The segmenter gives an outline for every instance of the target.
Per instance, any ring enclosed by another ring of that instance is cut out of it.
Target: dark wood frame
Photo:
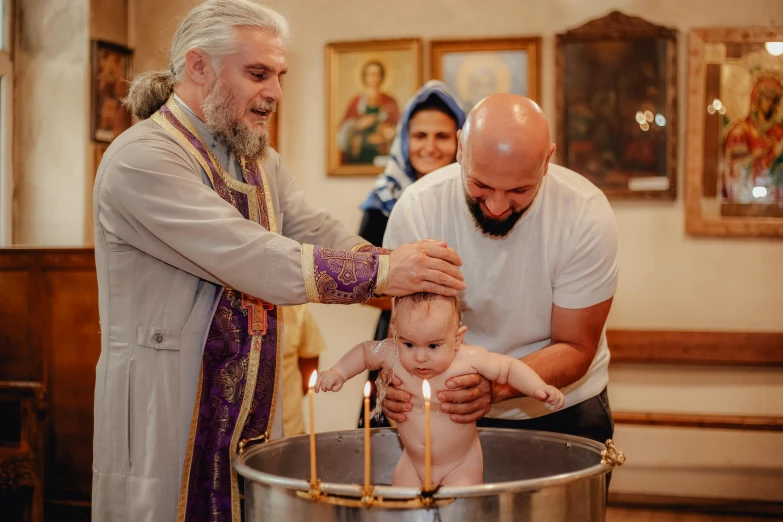
[[[333,96],[338,89],[336,71],[338,64],[337,56],[341,53],[363,51],[382,51],[405,50],[412,52],[415,83],[414,92],[422,85],[422,41],[416,37],[406,39],[370,40],[328,43],[325,47],[325,93],[326,113],[325,117],[327,176],[374,176],[384,171],[384,167],[377,167],[369,165],[341,165],[335,135],[332,128],[333,115],[338,114],[341,110]],[[407,100],[402,100],[400,107],[401,113]]]
[[[510,51],[528,51],[528,92],[527,97],[540,104],[541,100],[541,37],[504,37],[500,38],[464,39],[442,40],[430,41],[430,78],[443,81],[442,59],[444,54],[455,52]]]
[[[110,140],[99,139],[96,135],[98,124],[98,115],[99,115],[97,86],[98,82],[99,68],[98,52],[103,49],[115,52],[127,56],[128,60],[128,66],[126,70],[126,81],[131,79],[133,68],[133,52],[130,48],[114,43],[98,40],[91,40],[91,68],[90,87],[91,91],[90,106],[90,136],[92,141],[98,143],[110,143]],[[129,128],[132,123],[132,116],[128,114]]]
[[[675,200],[677,192],[677,104],[677,58],[676,54],[677,30],[656,25],[637,17],[627,15],[615,10],[602,18],[593,20],[579,27],[556,36],[556,75],[557,135],[558,157],[561,165],[568,167],[563,153],[565,149],[565,78],[566,72],[563,44],[572,43],[587,43],[601,41],[627,41],[639,39],[660,38],[668,40],[667,50],[666,111],[668,121],[666,127],[668,169],[667,176],[669,183],[668,190],[654,190],[602,189],[609,199],[636,199]],[[579,172],[579,166],[571,166],[575,171]]]
[[[689,235],[700,236],[724,236],[779,237],[783,236],[783,218],[763,217],[725,217],[711,218],[703,216],[702,205],[702,196],[704,192],[704,166],[708,160],[704,153],[705,121],[707,101],[706,96],[706,46],[711,43],[763,43],[769,41],[783,41],[783,26],[773,27],[705,28],[691,30],[689,42],[689,66],[687,100],[686,162],[685,197],[686,231]]]

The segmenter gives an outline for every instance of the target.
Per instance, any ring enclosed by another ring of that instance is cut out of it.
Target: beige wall
[[[88,151],[85,145],[89,130],[87,75],[89,58],[88,39],[88,0],[42,0],[37,2],[20,2],[19,34],[15,60],[15,144],[13,241],[18,244],[43,245],[83,245],[85,240],[86,184],[85,173]]]
[[[374,183],[372,178],[339,179],[326,177],[324,123],[324,44],[330,41],[401,37],[439,38],[526,35],[543,35],[543,107],[554,125],[554,35],[616,8],[680,30],[679,52],[680,136],[679,151],[684,151],[686,64],[686,30],[695,26],[767,25],[775,13],[780,13],[780,0],[754,0],[741,3],[706,0],[569,0],[498,0],[480,3],[470,0],[367,2],[363,0],[276,0],[269,3],[290,19],[294,37],[288,48],[289,75],[286,79],[281,128],[281,152],[289,167],[305,187],[312,202],[330,211],[355,230],[361,217],[357,205]],[[633,202],[613,203],[620,227],[622,250],[622,277],[608,326],[619,328],[781,331],[783,303],[783,242],[774,240],[693,238],[685,235],[683,200],[667,203]],[[616,439],[629,456],[628,464],[615,474],[611,488],[616,491],[755,498],[783,500],[782,435],[619,427]],[[774,369],[725,369],[621,366],[611,369],[611,400],[616,410],[783,415],[783,373]],[[196,2],[191,0],[130,0],[130,44],[136,48],[136,71],[165,67],[165,52],[177,21]],[[362,306],[340,307],[313,306],[330,349],[322,358],[325,368],[353,344],[372,335],[377,312]],[[362,380],[356,378],[338,394],[317,396],[316,426],[319,431],[352,428],[359,410]],[[684,157],[681,153],[678,170],[683,171]],[[428,65],[425,46],[425,79]]]
[[[89,31],[91,40],[100,40],[125,46],[129,44],[129,11],[128,0],[90,0],[90,10]],[[99,160],[98,151],[101,147],[104,151],[107,144],[96,144],[88,139],[89,156],[87,160],[86,170],[85,195],[86,202],[84,218],[84,244],[90,245],[94,244],[92,213],[92,193],[94,177],[98,167]]]
[[[78,246],[92,244],[92,184],[95,167],[95,145],[90,142],[90,39],[99,39],[124,45],[128,43],[128,0],[42,0],[37,2],[23,1],[19,3],[19,34],[16,58],[15,144],[13,242],[18,245],[55,246]]]
[[[129,23],[128,8],[128,0],[90,0],[90,38],[101,40],[127,46],[129,37],[128,28]]]

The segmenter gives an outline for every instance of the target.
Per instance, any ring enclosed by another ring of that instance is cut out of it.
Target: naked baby
[[[457,299],[431,294],[421,293],[394,299],[392,325],[395,341],[366,341],[355,346],[332,368],[320,374],[315,387],[316,391],[339,391],[345,381],[369,369],[381,368],[399,378],[402,383],[398,388],[412,394],[412,410],[405,421],[396,426],[405,448],[395,469],[392,485],[404,487],[421,487],[424,476],[425,448],[425,421],[421,381],[427,379],[431,388],[432,480],[434,486],[465,486],[483,483],[483,458],[476,425],[455,423],[441,411],[437,396],[439,391],[446,389],[445,382],[455,376],[478,373],[490,380],[503,384],[507,383],[523,393],[548,404],[556,410],[563,407],[564,397],[560,390],[545,383],[536,372],[518,359],[490,352],[482,347],[462,344],[467,327],[461,325]]]

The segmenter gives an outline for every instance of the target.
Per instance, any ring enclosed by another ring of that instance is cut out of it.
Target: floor
[[[616,507],[607,509],[606,522],[764,522],[779,521],[783,520],[782,518],[770,518],[766,517],[762,518],[745,516],[723,516],[708,514],[660,510],[633,509]]]

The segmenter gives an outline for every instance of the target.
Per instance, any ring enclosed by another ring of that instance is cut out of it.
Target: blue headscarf
[[[366,199],[359,207],[363,210],[377,209],[388,216],[402,193],[407,187],[417,180],[417,175],[409,160],[409,124],[411,116],[415,109],[434,95],[444,102],[456,119],[457,129],[461,129],[465,120],[465,113],[457,99],[443,82],[436,80],[432,80],[424,84],[410,100],[404,110],[396,131],[396,137],[391,148],[391,153],[384,172],[378,176],[375,186]]]

